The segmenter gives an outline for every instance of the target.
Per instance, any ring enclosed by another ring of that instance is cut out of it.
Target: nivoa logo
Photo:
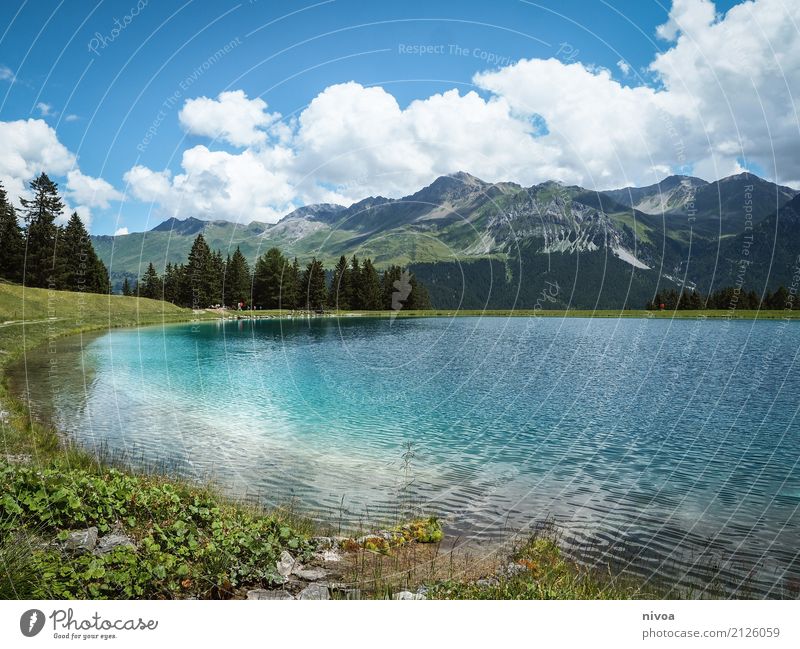
[[[20,629],[23,635],[27,637],[32,637],[37,635],[42,629],[45,623],[45,616],[43,612],[37,609],[30,609],[22,614],[20,621]]]

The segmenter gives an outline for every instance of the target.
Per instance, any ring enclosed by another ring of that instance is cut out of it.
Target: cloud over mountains
[[[797,102],[791,91],[800,87],[800,5],[773,0],[747,1],[720,17],[709,0],[675,0],[668,21],[657,30],[668,46],[630,86],[615,80],[609,70],[553,59],[530,59],[474,76],[475,90],[463,93],[454,89],[415,101],[404,108],[383,87],[366,87],[354,82],[330,86],[317,95],[296,118],[281,121],[260,98],[249,98],[241,91],[187,101],[180,122],[189,134],[212,136],[245,150],[235,152],[214,151],[215,143],[197,145],[183,153],[182,172],[174,177],[138,166],[126,177],[138,197],[165,205],[172,214],[214,215],[221,218],[275,220],[295,203],[328,202],[346,203],[373,194],[401,196],[435,177],[461,168],[489,180],[511,179],[526,184],[551,178],[598,189],[653,182],[672,172],[684,172],[714,179],[740,171],[744,164],[757,164],[764,174],[782,183],[799,184]]]

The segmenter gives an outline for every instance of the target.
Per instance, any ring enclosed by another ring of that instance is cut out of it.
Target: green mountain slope
[[[303,264],[315,256],[330,268],[341,254],[372,258],[379,268],[392,264],[411,265],[430,289],[434,306],[454,307],[462,296],[469,296],[468,308],[480,308],[484,301],[496,308],[530,307],[546,280],[556,279],[561,286],[570,286],[571,301],[563,304],[582,308],[640,306],[658,289],[709,284],[714,274],[714,259],[744,230],[743,213],[752,214],[749,224],[760,225],[798,193],[746,173],[709,183],[693,177],[673,176],[649,187],[598,192],[550,181],[525,188],[513,183],[488,183],[462,172],[440,178],[414,194],[398,199],[371,196],[348,207],[327,204],[302,207],[274,224],[169,219],[150,231],[114,237],[94,237],[96,249],[108,266],[114,284],[140,276],[150,261],[160,270],[168,262],[183,263],[197,233],[202,232],[211,247],[230,254],[239,246],[252,265],[258,255],[274,245]],[[777,257],[784,266],[794,239],[786,232],[775,244],[783,250]],[[786,276],[783,266],[766,280]]]

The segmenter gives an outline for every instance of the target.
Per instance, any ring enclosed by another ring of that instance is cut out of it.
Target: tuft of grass
[[[0,529],[8,529],[8,534],[0,534],[0,599],[4,600],[19,599],[30,599],[34,598],[39,577],[34,554],[36,547],[36,537],[34,533],[22,531],[16,527],[14,519],[6,517],[0,519]]]
[[[638,580],[587,568],[566,557],[561,549],[556,534],[552,533],[536,533],[510,556],[508,561],[486,579],[468,581],[451,579],[429,584],[428,597],[435,599],[479,599],[484,600],[517,599],[557,599],[561,600],[592,599],[659,599],[664,595]]]

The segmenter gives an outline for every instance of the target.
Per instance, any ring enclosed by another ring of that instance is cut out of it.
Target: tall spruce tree
[[[20,281],[22,277],[22,267],[24,248],[24,239],[22,230],[18,222],[15,209],[8,199],[7,193],[0,182],[0,277],[12,281]]]
[[[30,183],[31,199],[21,199],[27,244],[24,262],[24,283],[29,286],[40,287],[54,287],[58,286],[57,245],[59,229],[55,222],[57,217],[61,215],[64,205],[58,193],[57,185],[43,172]]]
[[[251,294],[252,280],[248,263],[238,246],[235,251],[226,264],[225,283],[224,291],[226,304],[234,304],[241,302],[248,304],[252,303]]]
[[[699,291],[695,290],[690,293],[687,303],[686,308],[694,310],[702,309],[702,304],[703,302]]]
[[[107,269],[94,250],[89,234],[77,213],[73,212],[67,224],[60,233],[57,251],[59,273],[57,287],[66,290],[84,292],[103,293],[108,291],[109,282]]]
[[[381,282],[381,308],[384,310],[393,310],[393,304],[397,306],[398,300],[394,298],[396,289],[395,282],[401,282],[402,270],[399,266],[393,265],[384,271]]]
[[[140,297],[154,299],[162,299],[163,286],[160,278],[155,270],[153,263],[150,262],[146,271],[138,285]]]
[[[361,265],[360,282],[359,280],[361,294],[363,302],[362,308],[366,310],[381,310],[381,286],[379,277],[377,271],[368,257]]]
[[[211,305],[214,297],[214,264],[211,251],[201,232],[195,239],[187,259],[182,287],[181,303],[185,306],[196,309],[204,309]]]
[[[166,265],[163,280],[163,288],[164,300],[168,301],[177,305],[180,300],[180,266],[169,262]]]
[[[361,270],[359,261],[357,257],[353,255],[350,268],[350,280],[347,289],[346,298],[349,308],[356,310],[360,310],[364,308],[364,298],[361,283]]]
[[[122,296],[132,296],[132,291],[129,280],[127,276],[125,276],[123,281],[122,288]]]
[[[296,309],[302,307],[301,292],[302,272],[297,257],[295,257],[291,265],[287,265],[281,296],[281,308],[288,309]]]
[[[321,261],[312,257],[312,261],[308,263],[302,277],[301,286],[302,295],[307,309],[320,310],[326,306],[327,300],[327,290],[325,278],[325,271]]]
[[[225,261],[223,260],[221,251],[218,250],[212,253],[209,272],[209,304],[223,304],[223,293],[226,269]]]
[[[765,308],[778,310],[787,308],[787,305],[791,306],[789,299],[790,294],[786,288],[781,285],[773,294],[768,296],[765,301]],[[756,306],[751,308],[757,308]]]
[[[287,269],[287,260],[278,248],[273,247],[259,257],[255,265],[253,276],[253,300],[254,304],[264,309],[276,309],[282,307],[283,297],[283,285],[284,275]]]
[[[410,273],[409,281],[411,289],[410,293],[405,303],[404,308],[411,310],[427,310],[431,308],[429,296],[426,287],[417,281],[416,276],[412,273]]]
[[[112,288],[109,274],[107,268],[102,260],[97,255],[93,248],[95,259],[95,269],[94,273],[95,287],[95,292],[100,293],[112,293]]]
[[[350,308],[349,303],[349,299],[352,294],[352,285],[358,282],[359,278],[352,276],[346,256],[342,255],[334,268],[331,283],[329,294],[329,301],[331,306],[336,309],[343,310]]]

